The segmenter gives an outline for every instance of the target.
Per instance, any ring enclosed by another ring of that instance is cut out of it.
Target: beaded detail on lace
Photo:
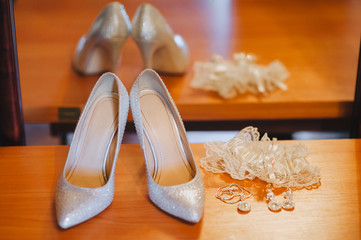
[[[252,180],[257,177],[277,187],[287,187],[298,188],[307,187],[316,184],[320,181],[320,171],[318,167],[309,164],[306,158],[309,152],[305,146],[301,144],[288,144],[279,142],[274,137],[271,141],[266,132],[260,140],[260,135],[256,128],[252,127],[246,127],[237,134],[234,138],[227,142],[209,142],[205,143],[206,153],[206,157],[201,159],[201,166],[206,170],[215,173],[228,173],[232,178],[240,180],[248,179]]]
[[[195,62],[194,67],[194,76],[191,85],[194,88],[215,91],[223,98],[231,98],[236,97],[237,93],[242,94],[247,92],[255,94],[265,94],[279,88],[283,90],[287,90],[287,86],[283,82],[289,77],[289,73],[284,65],[280,61],[276,60],[267,65],[256,64],[256,59],[255,55],[242,53],[236,53],[233,57],[233,61],[224,60],[220,55],[213,55],[211,62]]]

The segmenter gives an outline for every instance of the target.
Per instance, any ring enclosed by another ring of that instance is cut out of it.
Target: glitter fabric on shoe
[[[109,71],[116,72],[120,58],[121,51],[125,42],[130,34],[131,28],[131,23],[123,5],[117,2],[113,2],[104,7],[104,8],[99,14],[87,34],[81,37],[75,50],[72,64],[75,71],[81,75],[95,75]]]
[[[179,34],[174,34],[167,22],[158,9],[157,9],[152,5],[147,3],[139,6],[132,21],[132,37],[140,49],[143,59],[145,68],[151,68],[159,72],[166,74],[182,74],[186,72],[190,60],[188,47],[184,39]]]
[[[139,76],[133,85],[130,95],[131,108],[141,148],[142,148],[146,164],[148,191],[150,199],[161,209],[170,214],[190,222],[199,222],[203,214],[204,200],[204,188],[202,179],[198,168],[194,160],[180,115],[165,86],[158,74],[152,70],[146,69]]]
[[[105,73],[100,77],[91,94],[84,109],[77,125],[64,168],[57,185],[55,201],[56,215],[59,226],[65,229],[85,221],[93,217],[104,210],[112,202],[114,191],[114,171],[126,123],[129,106],[129,98],[126,89],[116,75],[112,73]]]

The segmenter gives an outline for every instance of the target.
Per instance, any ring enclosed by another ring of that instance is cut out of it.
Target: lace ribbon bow
[[[257,177],[262,180],[279,187],[294,188],[300,188],[310,186],[319,182],[320,178],[320,171],[318,167],[309,164],[306,158],[309,152],[303,144],[292,145],[279,142],[274,137],[271,141],[266,132],[259,141],[260,134],[255,127],[246,127],[237,134],[234,138],[227,142],[211,142],[205,143],[206,153],[206,157],[201,159],[201,166],[206,170],[215,173],[228,173],[232,178],[240,180],[248,179],[252,180]]]
[[[218,55],[213,55],[211,62],[195,62],[194,67],[194,76],[191,85],[194,88],[215,91],[219,93],[224,98],[234,98],[238,93],[242,94],[248,92],[256,94],[260,93],[265,94],[278,88],[286,91],[287,87],[283,82],[289,77],[289,73],[284,65],[280,61],[276,60],[265,66],[254,63],[256,59],[255,55],[242,53],[238,53],[233,55],[233,61],[227,61]]]

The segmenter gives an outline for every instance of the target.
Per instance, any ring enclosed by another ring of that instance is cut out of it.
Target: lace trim
[[[222,142],[209,142],[204,144],[206,151],[206,157],[201,159],[201,166],[206,170],[215,173],[228,173],[232,178],[240,180],[248,179],[252,180],[257,177],[262,180],[274,185],[276,187],[287,187],[298,188],[307,187],[316,184],[320,181],[320,168],[310,165],[306,159],[309,152],[305,146],[300,144],[295,145],[291,145],[278,142],[274,137],[271,141],[267,133],[259,140],[260,135],[256,128],[252,127],[246,127],[232,139],[226,143]]]
[[[283,82],[289,77],[289,73],[284,65],[280,61],[276,60],[272,62],[267,66],[263,66],[255,63],[256,58],[255,55],[242,53],[238,53],[233,56],[233,61],[227,61],[218,55],[213,55],[211,62],[195,62],[194,67],[194,76],[191,85],[194,88],[215,91],[224,98],[231,98],[236,97],[237,93],[242,94],[248,92],[255,94],[261,93],[265,94],[278,88],[286,91],[287,87]]]

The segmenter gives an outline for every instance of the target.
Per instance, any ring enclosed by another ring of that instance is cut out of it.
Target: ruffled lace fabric
[[[271,140],[266,134],[260,139],[260,135],[256,128],[252,127],[246,127],[237,134],[234,138],[227,142],[211,142],[205,143],[206,153],[206,157],[201,159],[201,166],[206,170],[215,173],[228,173],[232,178],[240,180],[248,179],[252,180],[256,177],[276,187],[282,187],[301,188],[310,186],[316,184],[320,181],[320,170],[317,166],[310,165],[306,158],[309,152],[305,146],[300,144],[294,145],[286,144],[279,142],[275,138]]]
[[[256,59],[255,55],[242,53],[238,53],[233,56],[233,61],[227,61],[218,55],[213,55],[211,62],[195,62],[194,67],[194,76],[191,83],[191,87],[199,89],[209,90],[218,92],[223,98],[234,98],[238,93],[241,94],[248,92],[255,94],[266,94],[278,88],[283,90],[287,90],[287,86],[283,82],[289,77],[289,73],[284,65],[280,61],[276,60],[272,62],[267,66],[261,65],[255,63]]]

